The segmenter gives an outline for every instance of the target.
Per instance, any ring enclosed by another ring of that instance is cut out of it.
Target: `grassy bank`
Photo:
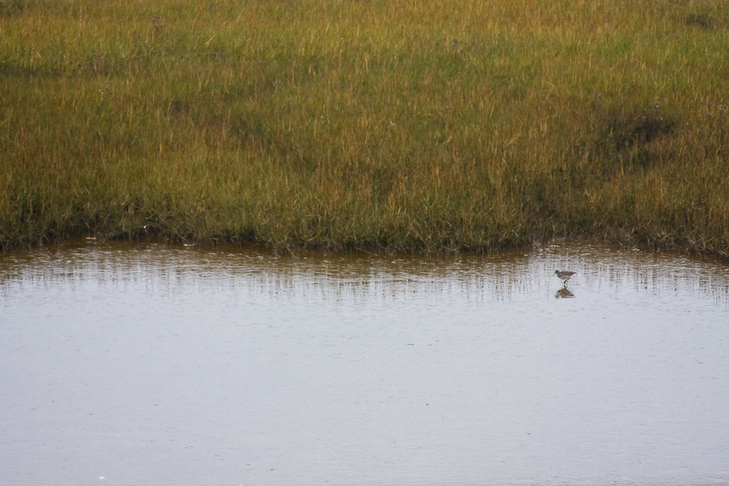
[[[129,239],[160,237],[174,240],[265,244],[277,247],[411,251],[483,251],[563,237],[585,237],[729,256],[729,12],[725,0],[516,0],[512,1],[304,0],[294,2],[263,0],[0,0],[0,247],[7,248],[84,235]]]

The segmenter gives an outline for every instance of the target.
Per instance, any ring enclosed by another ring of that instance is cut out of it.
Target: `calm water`
[[[0,255],[0,484],[43,484],[450,485],[590,484],[687,485],[729,484],[729,265],[671,254],[619,250],[597,245],[562,246],[490,256],[418,257],[296,255],[278,258],[251,250],[92,243]],[[565,290],[553,272],[556,268],[577,271]]]

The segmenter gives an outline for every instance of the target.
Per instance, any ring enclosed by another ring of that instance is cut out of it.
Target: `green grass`
[[[206,0],[0,0],[0,248],[12,248],[78,236],[256,244],[279,248],[409,251],[487,251],[558,238],[591,238],[729,257],[729,11],[724,0],[486,0],[422,1],[398,0]]]

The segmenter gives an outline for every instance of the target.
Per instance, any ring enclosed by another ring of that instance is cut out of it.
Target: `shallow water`
[[[540,250],[503,253],[490,256],[388,257],[303,254],[278,258],[253,250],[92,243],[0,254],[0,484],[500,484],[689,485],[729,484],[729,264],[665,253],[625,251],[599,245],[557,245]],[[577,271],[565,290],[553,271],[557,268]]]

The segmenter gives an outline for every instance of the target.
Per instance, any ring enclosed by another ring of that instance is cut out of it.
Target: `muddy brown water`
[[[729,484],[729,264],[668,253],[621,250],[598,244],[563,245],[484,256],[391,256],[303,254],[281,257],[254,250],[88,242],[0,255],[0,484],[93,484],[400,485],[567,484],[690,485]],[[554,269],[577,271],[565,289]]]

